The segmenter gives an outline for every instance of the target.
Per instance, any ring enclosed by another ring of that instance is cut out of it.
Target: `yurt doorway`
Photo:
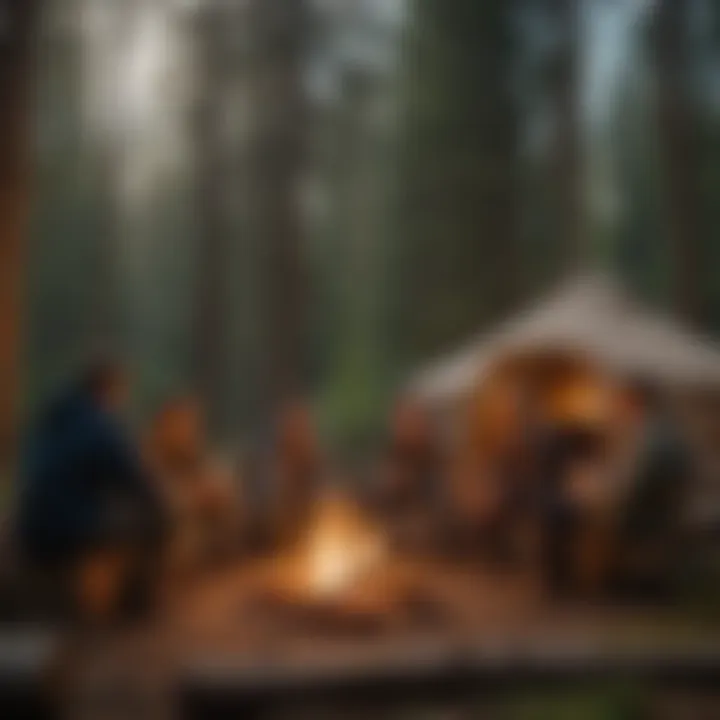
[[[485,525],[490,543],[516,554],[520,545],[543,543],[542,551],[532,547],[521,549],[520,554],[535,552],[536,559],[541,555],[554,584],[579,583],[586,585],[598,583],[608,562],[609,539],[596,532],[595,501],[605,492],[603,486],[607,479],[607,447],[612,442],[613,420],[616,386],[610,375],[588,358],[561,353],[513,355],[498,363],[478,385],[471,407],[466,437],[465,467],[474,469],[465,473],[466,480],[475,483],[480,522]]]

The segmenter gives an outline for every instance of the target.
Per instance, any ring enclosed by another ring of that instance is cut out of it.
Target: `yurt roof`
[[[477,338],[418,372],[411,380],[410,391],[426,400],[444,402],[464,395],[482,378],[482,374],[501,358],[525,353],[564,352],[587,356],[608,367],[622,372],[642,374],[665,383],[712,385],[720,386],[720,349],[709,341],[696,335],[674,320],[643,308],[629,298],[611,278],[597,274],[576,278],[563,285],[538,305],[503,324],[494,331]]]

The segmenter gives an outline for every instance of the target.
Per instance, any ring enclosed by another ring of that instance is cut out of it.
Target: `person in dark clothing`
[[[142,468],[139,458],[119,418],[126,394],[127,382],[122,369],[112,364],[102,364],[92,368],[72,390],[51,405],[31,434],[26,454],[18,507],[18,535],[22,551],[30,563],[50,569],[62,568],[81,611],[93,614],[106,614],[119,598],[121,588],[138,569],[138,557],[149,557],[148,549],[158,544],[161,535],[162,515],[158,499]]]
[[[624,584],[641,586],[653,591],[667,588],[672,579],[674,559],[680,545],[678,531],[685,485],[692,472],[691,455],[659,392],[647,383],[636,381],[631,383],[624,394],[622,404],[624,434],[633,437],[636,448],[625,485],[623,506],[619,522],[619,544],[623,551],[619,580]]]
[[[544,528],[543,536],[544,566],[548,588],[553,595],[562,595],[573,589],[576,578],[575,553],[583,517],[582,511],[572,494],[570,486],[575,469],[587,464],[597,463],[601,452],[598,439],[593,433],[580,427],[549,426],[544,430],[539,441],[539,491],[538,495]]]

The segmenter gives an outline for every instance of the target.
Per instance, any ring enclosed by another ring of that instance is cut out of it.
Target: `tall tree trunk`
[[[560,243],[561,263],[569,271],[575,270],[588,260],[589,253],[585,212],[585,192],[582,138],[582,123],[579,98],[580,10],[581,0],[550,0],[550,8],[559,31],[560,43],[552,74],[552,90],[555,108],[554,163],[556,210],[556,225]]]
[[[693,107],[688,80],[689,43],[688,36],[688,0],[658,0],[653,31],[653,41],[657,86],[657,113],[663,165],[663,170],[674,279],[674,295],[676,309],[691,321],[702,322],[703,300],[702,211],[700,205],[699,173]]]
[[[117,214],[115,185],[113,181],[113,171],[117,160],[109,149],[103,148],[94,160],[91,169],[97,190],[95,202],[93,227],[96,233],[94,245],[92,291],[93,305],[90,318],[90,334],[91,348],[103,352],[117,352],[122,338],[122,313],[119,282],[119,270],[121,263],[120,250],[118,242],[118,230],[120,219]]]
[[[306,0],[254,0],[251,7],[252,35],[255,44],[254,89],[253,107],[255,112],[253,172],[254,194],[254,234],[265,254],[264,346],[266,355],[263,405],[267,414],[273,413],[279,404],[302,389],[304,374],[305,313],[306,309],[305,274],[302,255],[302,227],[300,192],[305,157],[306,99],[304,89],[305,41],[308,24]]]
[[[224,16],[220,4],[212,3],[198,11],[196,31],[197,95],[194,119],[196,161],[195,165],[198,221],[196,255],[196,309],[193,343],[193,368],[194,382],[207,407],[210,421],[215,430],[224,423],[224,389],[228,342],[227,314],[225,304],[228,253],[230,238],[226,220],[227,190],[224,180],[225,166],[222,128],[223,114],[223,83],[224,79],[223,44]]]
[[[404,80],[397,208],[397,245],[392,262],[398,290],[394,290],[393,331],[400,363],[406,367],[459,342],[505,315],[519,299],[518,154],[518,126],[519,114],[514,87],[517,65],[517,3],[510,0],[500,3],[471,0],[417,0],[409,5],[411,13],[403,65],[408,69]]]
[[[31,97],[34,84],[33,67],[33,42],[39,5],[38,0],[0,0],[0,459],[8,459],[14,437],[21,342],[21,321],[23,285],[23,254],[28,226],[32,122],[31,115]]]

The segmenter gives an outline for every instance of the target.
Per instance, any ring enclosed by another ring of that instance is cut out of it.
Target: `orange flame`
[[[362,514],[357,506],[345,499],[336,497],[327,497],[320,501],[304,550],[305,579],[308,590],[314,594],[324,596],[335,596],[352,588],[382,563],[386,553],[386,549],[383,535]]]

